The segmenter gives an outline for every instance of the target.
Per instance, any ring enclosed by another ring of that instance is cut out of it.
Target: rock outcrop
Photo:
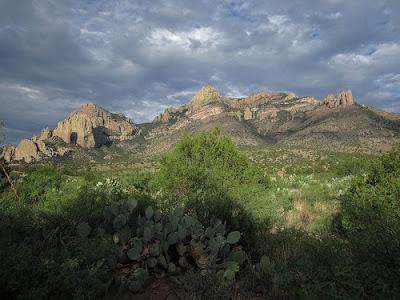
[[[52,137],[53,135],[53,131],[49,128],[48,127],[43,129],[42,128],[41,134],[39,138],[39,140],[44,140]]]
[[[244,111],[243,118],[245,120],[249,120],[253,118],[253,116],[252,112],[249,107],[246,107]]]
[[[286,101],[287,100],[291,100],[295,98],[296,97],[294,93],[289,93],[285,98],[284,100]]]
[[[184,109],[182,108],[167,108],[163,111],[165,112],[160,113],[153,121],[153,122],[158,123],[156,122],[167,123],[172,120],[177,120],[179,119],[179,115],[175,115],[181,113],[182,113]]]
[[[113,114],[103,109],[99,106],[92,103],[81,105],[80,111],[72,112],[70,116],[63,121],[59,122],[56,128],[53,132],[53,136],[57,136],[64,140],[65,142],[79,145],[85,148],[95,148],[104,145],[110,144],[112,140],[118,139],[122,141],[132,139],[137,132],[137,128],[132,121],[121,114]]]
[[[53,157],[58,155],[57,151],[52,148],[46,146],[44,142],[39,140],[35,141],[31,139],[23,139],[12,151],[12,147],[8,152],[8,156],[3,156],[6,161],[9,162],[12,160],[21,161],[23,160],[28,163],[40,160],[44,157]],[[7,149],[6,152],[7,154]],[[11,154],[10,152],[11,149]]]
[[[16,146],[15,151],[15,160],[24,160],[29,163],[30,162],[34,159],[38,159],[38,149],[35,142],[32,140],[28,139],[24,139]]]
[[[354,101],[351,90],[349,90],[341,93],[340,92],[336,98],[333,94],[330,94],[322,101],[323,105],[327,106],[329,108],[334,108],[338,107],[345,108],[349,106],[354,105]]]
[[[187,108],[191,111],[194,111],[199,108],[203,106],[216,101],[220,101],[221,97],[217,90],[212,86],[208,85],[201,88],[201,90],[195,94],[191,101],[187,104]]]
[[[2,158],[8,163],[13,159],[15,151],[16,146],[5,146],[7,147],[2,147],[2,151],[0,155],[0,158]]]

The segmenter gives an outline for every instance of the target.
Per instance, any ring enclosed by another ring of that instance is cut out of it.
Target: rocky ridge
[[[331,94],[321,101],[311,96],[299,97],[292,93],[273,93],[259,92],[244,98],[223,97],[213,86],[205,86],[186,104],[177,108],[167,108],[155,118],[152,123],[136,124],[121,114],[111,113],[92,103],[82,105],[79,111],[72,112],[69,117],[58,123],[56,129],[44,128],[39,136],[35,136],[31,139],[21,141],[17,146],[3,148],[1,155],[8,161],[14,160],[37,161],[47,157],[61,156],[68,151],[85,155],[86,151],[74,151],[80,148],[93,149],[106,145],[103,149],[108,149],[104,159],[114,156],[115,152],[139,155],[153,155],[170,149],[179,139],[184,132],[193,133],[203,130],[210,130],[219,125],[222,132],[231,135],[238,145],[246,145],[259,146],[271,143],[284,143],[319,146],[354,148],[367,146],[372,149],[392,145],[400,140],[400,115],[356,104],[350,90],[336,95]]]
[[[168,145],[174,140],[178,139],[183,132],[196,132],[200,130],[208,130],[214,126],[219,125],[225,134],[230,134],[238,145],[262,145],[266,143],[290,143],[325,147],[329,145],[346,149],[355,149],[365,145],[371,149],[376,148],[386,148],[398,141],[400,137],[400,115],[380,112],[357,104],[354,99],[351,91],[342,92],[336,97],[332,94],[321,100],[310,96],[298,97],[292,93],[273,93],[259,92],[244,98],[234,98],[221,96],[213,87],[208,86],[199,91],[189,103],[178,108],[168,108],[153,121],[152,128],[145,138],[149,144]]]

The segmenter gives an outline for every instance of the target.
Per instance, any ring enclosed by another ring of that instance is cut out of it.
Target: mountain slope
[[[23,140],[17,147],[5,147],[1,154],[7,161],[16,160],[24,160],[28,162],[48,157],[61,156],[68,152],[71,159],[77,158],[88,160],[98,156],[105,159],[157,155],[171,149],[185,132],[192,133],[212,129],[218,125],[224,134],[229,134],[239,146],[254,146],[261,147],[273,143],[291,144],[333,149],[340,151],[365,151],[374,152],[388,149],[400,140],[400,114],[390,113],[355,103],[351,91],[343,92],[335,96],[331,94],[321,101],[312,97],[297,97],[293,94],[260,92],[242,99],[222,97],[213,86],[205,86],[186,104],[178,108],[167,108],[150,123],[137,124],[120,114],[113,114],[92,103],[83,105],[78,112],[72,112],[70,116],[58,124],[54,131],[47,128],[42,130],[40,137],[36,136],[29,140]],[[82,152],[82,148],[88,149]]]
[[[336,97],[331,94],[321,101],[311,97],[296,98],[294,94],[279,93],[269,94],[260,92],[243,99],[221,97],[213,87],[207,86],[200,90],[189,103],[179,108],[169,108],[155,118],[152,129],[149,130],[148,139],[152,139],[156,144],[163,144],[164,140],[174,141],[183,131],[194,132],[209,128],[219,124],[223,133],[230,134],[239,145],[256,145],[261,146],[266,143],[275,142],[334,148],[344,150],[355,150],[359,148],[367,148],[372,151],[385,149],[397,142],[400,137],[400,115],[386,112],[374,108],[362,106],[355,103],[351,91],[343,92]]]

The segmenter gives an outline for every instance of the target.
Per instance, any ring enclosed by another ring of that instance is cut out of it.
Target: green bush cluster
[[[357,177],[342,201],[341,223],[343,230],[353,249],[354,258],[357,263],[360,276],[363,281],[371,285],[371,289],[366,289],[367,295],[378,291],[391,295],[400,295],[399,281],[400,277],[400,155],[400,145],[389,153],[381,156],[379,160],[372,164],[366,175]]]
[[[214,197],[215,198],[225,195],[231,191],[247,184],[261,184],[265,186],[269,186],[269,180],[260,169],[254,166],[246,155],[238,150],[232,139],[228,136],[220,134],[220,130],[217,128],[209,133],[203,132],[199,134],[191,136],[185,134],[171,153],[167,154],[162,158],[160,170],[150,184],[159,197],[161,203],[162,209],[167,210],[171,208],[181,207],[185,205],[189,199],[197,199]]]
[[[74,235],[74,222],[59,215],[53,215],[34,210],[31,206],[15,201],[14,196],[8,199],[2,198],[0,204],[0,242],[1,246],[0,257],[0,295],[2,299],[46,299],[63,297],[70,298],[94,298],[98,296],[100,283],[99,278],[107,276],[106,271],[96,267],[96,262],[105,255],[114,251],[111,245],[103,240],[78,242]]]

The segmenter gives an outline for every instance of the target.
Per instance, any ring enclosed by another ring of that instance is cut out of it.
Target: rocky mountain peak
[[[199,92],[196,93],[192,99],[188,104],[192,111],[207,104],[215,101],[219,101],[221,97],[218,91],[213,86],[209,85],[202,87]]]
[[[57,136],[64,140],[67,143],[72,143],[77,144],[85,148],[94,148],[109,144],[113,139],[126,140],[133,138],[137,130],[136,126],[131,120],[120,114],[113,114],[93,103],[88,103],[81,106],[80,110],[78,112],[74,112],[66,119],[58,123],[57,128],[53,131],[53,136]]]
[[[86,103],[81,106],[79,111],[89,116],[95,117],[100,116],[100,117],[105,116],[111,115],[110,112],[106,111],[106,110],[94,103]]]
[[[340,107],[344,108],[349,106],[354,105],[354,101],[351,90],[348,90],[348,91],[337,94],[339,95],[336,97],[332,94],[330,94],[324,99],[322,103],[326,106],[330,108]]]

